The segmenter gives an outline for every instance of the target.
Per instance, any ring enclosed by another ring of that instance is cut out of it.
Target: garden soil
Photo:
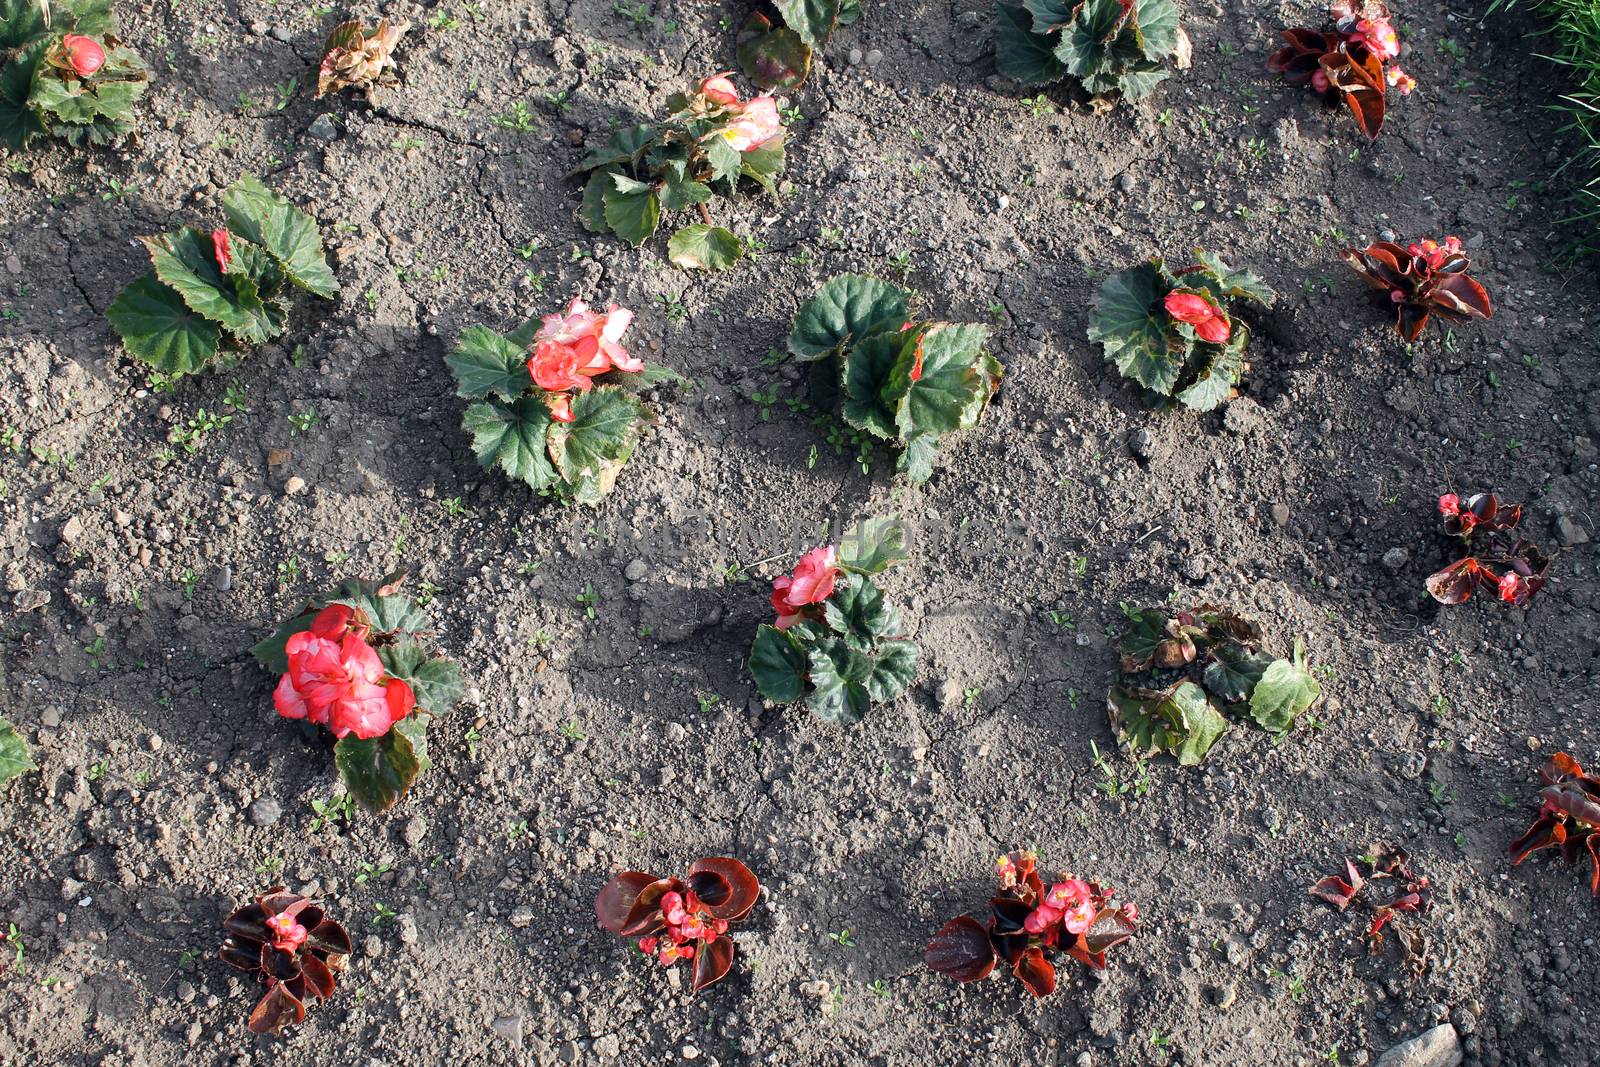
[[[41,764],[0,798],[0,923],[15,923],[0,972],[0,1060],[7,1064],[579,1063],[1355,1065],[1442,1023],[1443,1063],[1581,1065],[1600,1063],[1600,960],[1586,870],[1544,853],[1513,869],[1504,850],[1535,816],[1539,763],[1558,749],[1599,762],[1600,593],[1594,544],[1599,380],[1592,271],[1558,265],[1580,231],[1561,223],[1572,176],[1548,177],[1576,148],[1548,107],[1561,89],[1524,14],[1482,22],[1468,5],[1406,5],[1407,67],[1422,83],[1369,146],[1348,118],[1262,69],[1280,27],[1321,18],[1314,4],[1187,4],[1195,61],[1143,102],[1097,111],[1063,91],[1031,97],[994,73],[988,2],[869,1],[797,93],[782,195],[713,205],[759,251],[723,275],[673,269],[660,237],[639,250],[580,229],[569,171],[583,152],[697,77],[732,66],[740,2],[397,4],[382,13],[411,20],[398,85],[377,98],[310,99],[310,67],[339,12],[245,1],[126,7],[125,34],[156,71],[135,138],[116,151],[38,146],[0,178],[3,706]],[[249,647],[314,589],[405,568],[470,679],[470,699],[434,729],[431,768],[389,816],[340,818],[328,743],[278,718]],[[467,325],[508,329],[576,295],[635,308],[634,349],[687,379],[652,395],[659,421],[600,508],[564,511],[476,464],[444,358]],[[792,313],[827,278],[848,270],[905,280],[930,318],[991,322],[1006,381],[981,426],[950,440],[928,485],[897,481],[889,453],[858,450],[808,408],[800,367],[777,361]],[[343,290],[335,303],[305,298],[281,341],[164,391],[122,352],[103,315],[119,288],[147,268],[136,237],[220,218],[219,190],[254,172],[319,218]],[[1278,651],[1303,636],[1327,698],[1281,741],[1238,723],[1197,770],[1120,755],[1103,713],[1121,607],[1224,602],[1260,620]],[[884,578],[924,652],[912,691],[843,730],[758,700],[743,663],[775,575],[853,518],[897,513],[911,523],[911,559]],[[1280,299],[1260,316],[1240,396],[1212,414],[1151,410],[1084,337],[1100,278],[1159,251],[1181,261],[1199,244],[1262,273]],[[1041,1002],[1006,975],[961,987],[922,968],[922,947],[947,918],[985,910],[998,854],[1023,845],[1140,903],[1143,928],[1098,975],[1074,966]],[[700,994],[595,925],[593,895],[620,868],[676,873],[701,854],[742,856],[764,883],[728,980]],[[356,942],[338,993],[282,1040],[245,1032],[256,984],[215,959],[224,914],[277,882],[325,899]],[[1493,321],[1402,343],[1335,251],[1389,234],[1461,236],[1497,306]],[[1421,583],[1444,558],[1433,501],[1450,488],[1526,501],[1528,533],[1556,554],[1551,585],[1524,611],[1483,599],[1438,609]],[[1383,841],[1405,846],[1437,889],[1421,976],[1305,889]]]

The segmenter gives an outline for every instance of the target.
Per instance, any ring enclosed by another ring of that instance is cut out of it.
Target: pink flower
[[[1431,270],[1438,270],[1446,260],[1462,251],[1462,245],[1457,237],[1447,236],[1442,244],[1429,239],[1408,245],[1407,250],[1410,255],[1423,259]]]
[[[214,256],[219,267],[226,274],[231,260],[231,236],[227,228],[218,228],[212,232],[211,236],[213,245]]]
[[[573,390],[588,391],[591,378],[615,369],[636,373],[643,370],[644,362],[632,356],[621,343],[621,338],[633,319],[633,312],[612,303],[605,313],[595,313],[582,300],[574,298],[565,313],[545,316],[540,329],[535,336],[533,353],[528,362],[531,377],[539,387],[554,392]]]
[[[1062,915],[1061,909],[1045,904],[1036,908],[1028,914],[1024,921],[1024,927],[1027,932],[1036,936],[1041,936],[1061,919]]]
[[[562,423],[570,423],[574,421],[575,417],[572,410],[572,396],[568,393],[547,393],[545,399],[553,420]]]
[[[774,582],[771,603],[778,615],[777,628],[785,629],[800,620],[807,606],[822,603],[832,594],[837,578],[844,572],[837,564],[837,550],[832,546],[823,546],[812,550],[801,557],[792,575],[779,577]]]
[[[333,604],[315,616],[311,628],[292,635],[285,646],[289,668],[274,692],[274,705],[281,716],[325,726],[339,739],[353,733],[361,740],[383,736],[415,707],[414,693],[407,682],[386,677],[381,660],[367,641],[368,628],[347,605]]]
[[[708,99],[725,107],[734,108],[740,103],[737,90],[729,76],[733,71],[724,71],[703,80],[700,85],[700,92]]]
[[[101,69],[106,60],[106,54],[102,45],[89,37],[73,34],[67,34],[63,37],[62,44],[68,62],[72,70],[81,77],[88,77]]]
[[[307,938],[308,932],[304,925],[298,923],[293,915],[286,911],[269,917],[265,923],[272,936],[273,947],[284,952],[294,952]]]
[[[1231,324],[1223,311],[1204,297],[1194,294],[1174,291],[1166,296],[1164,303],[1166,309],[1173,319],[1193,326],[1198,336],[1205,341],[1218,344],[1226,342],[1231,334]]]
[[[1459,497],[1453,493],[1447,493],[1438,498],[1438,508],[1440,515],[1448,518],[1457,516],[1460,512]]]
[[[1514,572],[1507,571],[1499,580],[1497,584],[1497,590],[1500,599],[1507,602],[1515,603],[1518,599],[1521,590],[1522,578]]]
[[[720,132],[730,145],[742,153],[762,146],[782,134],[783,130],[775,99],[770,96],[759,96],[744,104],[738,116]]]
[[[1395,88],[1404,96],[1410,95],[1417,87],[1417,80],[1397,66],[1387,68],[1386,77],[1388,85]]]
[[[1319,68],[1313,72],[1311,79],[1311,86],[1313,90],[1319,93],[1327,93],[1331,87],[1331,83],[1325,71]]]
[[[1376,58],[1382,62],[1398,57],[1400,50],[1398,36],[1392,24],[1386,19],[1363,18],[1359,20],[1351,37],[1354,42],[1362,45]]]

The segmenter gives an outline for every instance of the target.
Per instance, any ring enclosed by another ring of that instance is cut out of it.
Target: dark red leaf
[[[1430,292],[1432,298],[1441,311],[1460,318],[1478,318],[1487,319],[1492,316],[1492,305],[1489,295],[1482,285],[1464,273],[1454,273],[1434,284]]]
[[[658,880],[652,875],[637,871],[624,871],[613,878],[604,886],[595,899],[595,911],[598,922],[604,928],[616,934],[622,933],[630,911],[646,887]]]
[[[1563,777],[1583,777],[1585,773],[1581,764],[1567,753],[1559,752],[1549,758],[1540,770],[1540,777],[1547,784],[1553,784]]]
[[[312,996],[324,1000],[331,996],[336,984],[335,976],[330,968],[317,956],[307,953],[301,960],[303,977]]]
[[[1382,63],[1370,55],[1359,61],[1349,54],[1332,54],[1321,57],[1319,64],[1335,89],[1339,90],[1363,134],[1371,140],[1377,137],[1383,125],[1385,113],[1386,93]]]
[[[350,955],[352,948],[348,933],[340,923],[325,919],[309,930],[306,943],[310,948],[334,955]]]
[[[749,913],[759,898],[760,886],[756,877],[743,862],[730,857],[707,857],[696,861],[689,871],[691,885],[697,873],[708,872],[720,875],[726,882],[730,890],[730,895],[725,901],[715,903],[696,890],[714,916],[730,922],[742,919]]]
[[[731,967],[734,956],[735,948],[733,941],[725,935],[703,944],[696,955],[693,966],[693,990],[700,991],[725,977]]]
[[[1518,865],[1529,855],[1540,850],[1561,845],[1566,839],[1566,830],[1562,823],[1552,816],[1542,815],[1526,833],[1508,845],[1508,856],[1514,865]]]
[[[1043,952],[1037,948],[1029,948],[1015,964],[1013,972],[1035,997],[1045,997],[1054,991],[1056,982],[1055,968],[1044,956]]]
[[[1592,872],[1591,881],[1591,891],[1593,895],[1600,895],[1600,833],[1591,832],[1586,835],[1587,847],[1590,855]]]
[[[995,952],[987,931],[978,921],[969,916],[961,916],[946,923],[928,944],[924,954],[924,963],[931,970],[961,982],[971,982],[987,977],[996,965]]]
[[[1426,579],[1426,587],[1431,596],[1441,603],[1452,605],[1462,603],[1469,599],[1481,568],[1476,559],[1467,557],[1436,571]]]
[[[1100,910],[1083,936],[1085,947],[1090,954],[1101,955],[1130,939],[1137,931],[1136,925],[1128,919],[1121,909],[1107,907]]]
[[[280,1034],[285,1026],[298,1024],[304,1020],[306,1012],[303,1002],[298,999],[281,983],[273,983],[251,1013],[248,1023],[248,1030],[260,1034]]]
[[[298,976],[301,969],[296,953],[280,951],[270,943],[264,943],[261,947],[259,966],[261,973],[270,979],[281,981],[288,981]]]
[[[219,958],[224,962],[236,968],[252,972],[260,970],[260,950],[256,943],[239,944],[230,939],[224,941],[219,952]]]
[[[1077,935],[1063,946],[1068,955],[1094,970],[1105,970],[1106,961],[1104,952],[1093,952],[1089,950],[1085,938],[1081,935]]]

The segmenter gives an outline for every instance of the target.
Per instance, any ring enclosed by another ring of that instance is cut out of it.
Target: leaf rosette
[[[377,659],[366,677],[387,692],[392,720],[380,720],[381,730],[361,729],[340,733],[333,746],[335,765],[349,793],[369,811],[380,812],[395,806],[430,763],[427,741],[427,728],[460,701],[465,691],[460,665],[440,654],[432,637],[432,624],[424,608],[400,590],[407,576],[400,571],[374,581],[353,578],[309,599],[303,610],[290,617],[250,650],[261,666],[281,679],[273,700],[284,717],[305,719],[341,731],[339,711],[306,714],[304,700],[316,701],[315,689],[322,681],[316,665],[295,662],[305,649],[337,655],[343,676],[358,675],[366,652],[351,641],[370,649]],[[394,687],[409,693],[409,704],[396,705]],[[332,617],[341,623],[332,634],[325,624]]]
[[[139,55],[118,39],[119,28],[112,4],[106,0],[60,0],[47,10],[38,0],[0,0],[0,142],[18,151],[40,136],[60,137],[75,146],[111,144],[132,129],[129,121],[134,105],[147,89],[149,72]]]
[[[1321,688],[1306,661],[1302,642],[1297,640],[1291,657],[1276,657],[1262,650],[1262,633],[1256,623],[1224,609],[1206,605],[1185,612],[1154,608],[1131,612],[1119,648],[1118,682],[1107,693],[1107,717],[1120,742],[1139,759],[1162,752],[1175,757],[1183,767],[1201,764],[1233,720],[1244,719],[1280,737],[1292,729],[1301,715],[1321,700]]]
[[[787,343],[790,354],[813,365],[813,400],[825,407],[837,404],[840,415],[850,426],[880,440],[896,443],[901,450],[897,469],[919,484],[932,476],[939,443],[947,435],[977,425],[999,385],[1004,369],[987,349],[988,328],[982,325],[916,321],[910,317],[910,292],[871,276],[848,274],[832,279],[797,311]]]
[[[1027,86],[1040,86],[1068,79],[1099,102],[1119,97],[1134,101],[1149,95],[1170,75],[1169,62],[1180,68],[1188,66],[1191,46],[1181,25],[1176,0],[1025,0],[1021,4],[998,3],[995,39],[998,72]]]
[[[824,48],[835,29],[855,22],[861,15],[861,0],[771,0],[754,10],[742,25],[735,40],[740,68],[753,82],[765,89],[795,89],[806,80],[815,54]]]
[[[245,175],[223,192],[222,201],[227,225],[208,233],[193,227],[141,239],[150,256],[153,270],[125,287],[107,309],[106,316],[130,354],[164,374],[174,376],[196,373],[211,364],[224,351],[264,342],[282,334],[287,322],[292,292],[297,288],[328,299],[337,294],[339,286],[328,264],[316,221],[253,176]]]
[[[1254,272],[1234,269],[1209,251],[1194,249],[1195,263],[1173,272],[1158,255],[1147,263],[1113,274],[1104,281],[1090,320],[1088,339],[1099,344],[1121,374],[1146,390],[1158,404],[1179,403],[1195,411],[1210,411],[1235,395],[1247,365],[1245,355],[1251,335],[1247,324],[1237,317],[1235,302],[1271,307],[1277,296]]]

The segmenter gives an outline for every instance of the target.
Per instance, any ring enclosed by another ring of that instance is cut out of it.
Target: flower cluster
[[[589,391],[594,377],[616,370],[638,373],[644,369],[643,362],[630,354],[621,343],[621,338],[633,319],[633,312],[611,303],[603,314],[594,311],[580,299],[574,298],[564,313],[545,316],[534,340],[527,366],[534,383],[545,392],[552,417],[559,422],[572,423],[572,393]]]
[[[724,71],[703,80],[700,84],[696,109],[699,113],[709,115],[719,111],[730,120],[726,126],[708,133],[707,137],[720,136],[736,151],[743,153],[762,147],[782,135],[784,130],[775,98],[769,95],[759,95],[741,103],[736,87],[729,77],[733,71]]]
[[[709,910],[692,889],[681,893],[674,891],[664,893],[659,904],[664,927],[660,934],[640,938],[638,944],[643,954],[656,956],[664,967],[681,959],[693,959],[696,953],[696,942],[712,942],[726,933],[729,925],[726,919],[719,918]]]
[[[778,616],[774,625],[782,631],[806,618],[818,618],[821,614],[820,606],[832,595],[837,579],[845,573],[838,563],[838,551],[833,545],[816,548],[804,554],[800,559],[792,575],[780,576],[774,580],[771,603]]]
[[[323,909],[308,899],[276,887],[231,914],[223,923],[226,935],[218,955],[224,963],[256,975],[267,990],[250,1015],[247,1028],[254,1033],[280,1034],[285,1026],[301,1023],[306,1018],[306,1002],[330,998],[335,988],[335,977],[352,948],[347,931],[338,923],[326,917]]]
[[[1341,250],[1340,258],[1374,289],[1379,303],[1394,313],[1397,332],[1408,342],[1417,340],[1433,314],[1452,322],[1491,318],[1493,311],[1490,297],[1482,285],[1468,275],[1470,262],[1457,238],[1448,236],[1442,244],[1428,239],[1402,246],[1391,242],[1378,242],[1361,249]]]
[[[1056,968],[1051,958],[1063,953],[1095,970],[1105,968],[1107,952],[1136,934],[1139,910],[1134,903],[1116,904],[1116,890],[1067,875],[1046,890],[1037,871],[1037,856],[1031,851],[1017,851],[997,858],[1000,894],[991,899],[992,916],[986,926],[967,914],[947,923],[928,944],[924,958],[926,966],[957,981],[972,982],[988,976],[1002,959],[1029,991],[1040,998],[1052,992],[1056,984]]]
[[[1531,828],[1508,847],[1508,855],[1515,866],[1533,853],[1548,848],[1559,848],[1567,863],[1576,862],[1585,851],[1591,860],[1591,893],[1600,896],[1600,779],[1585,772],[1581,764],[1567,753],[1561,752],[1551,757],[1538,772],[1544,784],[1538,816]]]
[[[638,939],[639,950],[668,967],[683,959],[693,962],[693,988],[698,991],[722,979],[730,971],[735,945],[727,933],[730,924],[746,917],[759,897],[760,885],[755,876],[741,861],[730,857],[707,857],[695,861],[684,879],[659,877],[641,871],[625,871],[613,877],[595,898],[595,916],[602,927],[619,936]]]
[[[274,692],[274,703],[279,715],[327,727],[339,739],[351,734],[364,740],[381,737],[413,710],[416,701],[411,686],[405,681],[387,676],[377,653],[369,643],[370,627],[365,617],[346,604],[331,604],[318,613],[308,629],[292,635],[286,645],[288,667]]]
[[[1193,327],[1197,336],[1202,340],[1214,344],[1223,344],[1231,336],[1232,324],[1228,314],[1209,298],[1199,293],[1176,290],[1167,294],[1164,300],[1164,307],[1175,322],[1185,323]]]
[[[328,38],[319,67],[316,94],[317,99],[346,87],[359,88],[371,99],[376,88],[393,82],[396,63],[393,52],[400,39],[410,27],[409,21],[393,25],[385,17],[370,32],[358,21],[347,21],[336,26]]]
[[[1430,575],[1426,584],[1431,595],[1441,603],[1454,604],[1466,602],[1475,588],[1493,589],[1501,601],[1523,608],[1547,581],[1550,563],[1534,543],[1515,534],[1524,512],[1521,505],[1501,506],[1494,494],[1479,493],[1462,500],[1456,493],[1446,493],[1437,500],[1445,534],[1465,547],[1468,554]]]
[[[1343,99],[1368,138],[1376,138],[1384,122],[1387,87],[1407,96],[1416,88],[1416,80],[1392,62],[1400,53],[1400,40],[1391,14],[1383,0],[1335,0],[1330,9],[1334,27],[1331,31],[1294,28],[1281,32],[1286,44],[1269,58],[1268,69],[1286,75],[1291,82],[1300,83],[1326,100]]]

